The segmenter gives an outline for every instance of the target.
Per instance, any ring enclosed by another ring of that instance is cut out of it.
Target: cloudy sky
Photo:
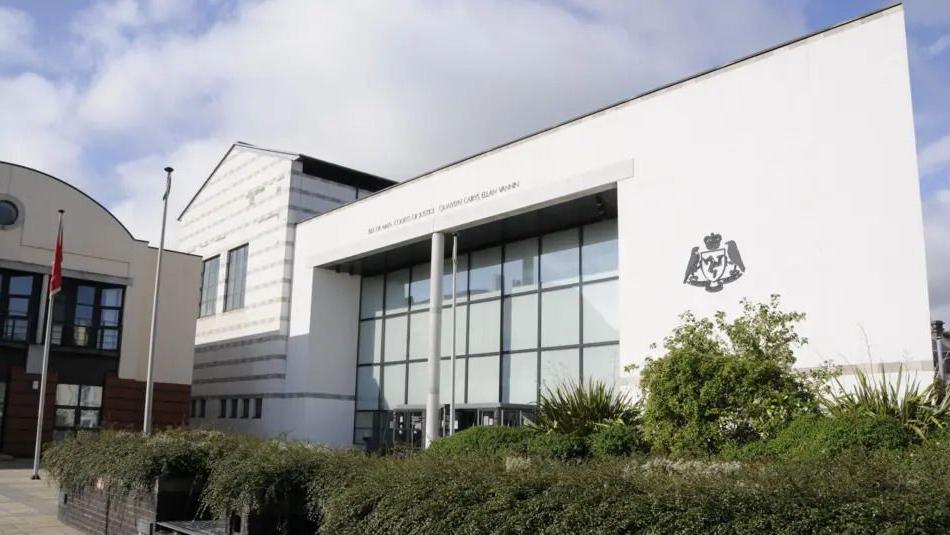
[[[301,152],[399,180],[673,80],[885,6],[889,0],[602,0],[343,1],[289,0],[0,0],[0,158],[46,171],[81,187],[113,210],[140,237],[156,240],[164,165],[176,167],[172,206],[176,215],[233,140]],[[950,318],[950,0],[908,0],[906,7],[921,184],[925,212],[932,305],[935,317]]]

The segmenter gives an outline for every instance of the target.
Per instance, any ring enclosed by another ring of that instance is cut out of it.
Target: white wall
[[[320,266],[424,239],[434,230],[453,230],[617,185],[618,192],[621,271],[621,364],[642,362],[652,342],[661,342],[686,308],[704,314],[719,310],[736,311],[740,298],[763,299],[773,292],[783,294],[785,307],[809,314],[803,330],[811,342],[800,355],[801,366],[814,365],[827,358],[842,363],[866,363],[868,348],[877,361],[929,361],[928,312],[923,237],[902,7],[898,7],[648,95],[429,174],[297,226],[296,266]],[[690,250],[712,231],[738,243],[748,269],[744,277],[715,295],[682,283]],[[447,203],[511,183],[518,187],[444,210]]]

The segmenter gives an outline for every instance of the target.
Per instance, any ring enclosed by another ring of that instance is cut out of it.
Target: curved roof
[[[122,221],[103,205],[95,199],[80,189],[65,181],[42,171],[23,165],[7,161],[0,160],[0,164],[4,164],[34,172],[52,179],[72,189],[90,201],[111,217],[126,233],[132,240],[139,241],[146,241],[136,239]]]

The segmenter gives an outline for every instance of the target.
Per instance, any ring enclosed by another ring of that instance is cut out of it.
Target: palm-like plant
[[[856,384],[850,391],[845,389],[837,379],[839,391],[828,396],[825,401],[825,407],[833,416],[858,414],[895,419],[923,439],[930,430],[942,428],[950,423],[950,396],[944,394],[940,383],[936,380],[922,390],[916,378],[909,379],[901,365],[894,380],[889,380],[883,368],[879,379],[875,379],[861,369],[856,372]]]
[[[535,425],[540,431],[556,431],[561,433],[582,435],[590,433],[600,426],[618,424],[634,425],[638,423],[640,414],[639,405],[633,402],[628,394],[614,389],[601,382],[578,383],[573,381],[561,384],[552,389],[548,387],[541,396],[538,403]]]

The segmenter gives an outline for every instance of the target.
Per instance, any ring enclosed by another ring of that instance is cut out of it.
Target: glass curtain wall
[[[455,401],[458,407],[522,406],[536,403],[542,390],[563,382],[596,380],[614,385],[618,364],[618,311],[617,232],[616,219],[476,250],[458,256]],[[423,408],[426,398],[430,265],[426,263],[362,278],[357,366],[357,397],[354,441],[359,444],[379,439],[372,434],[379,428],[378,414],[397,409]],[[441,399],[446,405],[450,399],[452,259],[445,260],[443,281]]]

